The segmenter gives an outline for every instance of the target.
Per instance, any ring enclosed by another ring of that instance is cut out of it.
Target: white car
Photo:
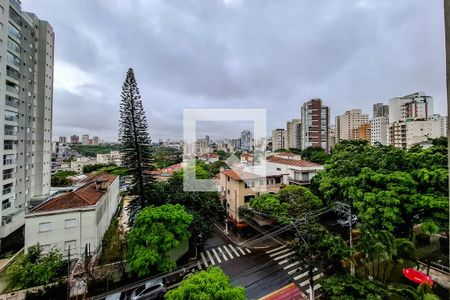
[[[161,279],[157,280],[152,280],[137,288],[133,291],[130,297],[131,300],[139,300],[158,299],[162,299],[167,290],[163,283]]]

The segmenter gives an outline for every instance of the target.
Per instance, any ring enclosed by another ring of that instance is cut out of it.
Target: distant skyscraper
[[[389,105],[386,105],[382,103],[377,103],[373,105],[373,118],[381,117],[384,116],[388,116],[389,114]]]
[[[245,130],[241,132],[241,139],[240,137],[241,143],[241,149],[249,151],[252,150],[252,136],[250,131],[249,130]]]
[[[62,144],[66,144],[67,142],[67,140],[65,136],[60,136],[59,139],[59,143]]]
[[[70,138],[70,143],[73,144],[78,144],[79,142],[79,136],[77,135],[72,135]]]
[[[94,136],[93,139],[93,143],[91,144],[95,145],[98,145],[99,143],[99,137],[98,136]]]
[[[84,134],[83,136],[82,134],[82,145],[89,145],[89,139],[90,139],[88,134]]]
[[[286,148],[295,148],[300,149],[301,147],[301,120],[299,119],[294,119],[292,120],[287,122],[286,131]]]
[[[329,118],[330,114],[329,107],[324,105],[320,99],[316,98],[309,101],[305,102],[301,108],[302,132],[302,149],[309,147],[319,147],[323,148],[327,153],[329,150],[329,141],[328,143],[329,135]]]
[[[284,129],[274,129],[272,133],[272,151],[275,151],[281,149],[286,148],[285,141],[286,138]]]
[[[367,114],[363,114],[361,109],[353,109],[346,112],[342,115],[336,117],[336,142],[339,142],[343,140],[349,140],[358,139],[354,131],[359,128],[361,125],[369,123],[369,117]]]
[[[383,145],[388,145],[388,135],[389,117],[387,116],[379,116],[370,120],[371,128],[371,144],[374,145],[377,143],[379,143]]]
[[[2,129],[0,137],[2,157],[2,170],[3,174],[0,178],[2,191],[2,209],[0,209],[0,239],[3,239],[24,225],[24,215],[28,207],[47,198],[50,188],[52,137],[53,70],[54,54],[54,34],[51,25],[47,22],[39,19],[35,14],[22,11],[20,1],[16,0],[0,0],[0,58],[0,97],[4,103],[0,106],[0,110],[3,116],[0,120]]]
[[[422,92],[411,94],[406,96],[393,98],[389,100],[389,123],[401,121],[405,121],[406,119],[421,120],[426,120],[428,117],[433,115],[433,99],[431,96],[427,96]]]

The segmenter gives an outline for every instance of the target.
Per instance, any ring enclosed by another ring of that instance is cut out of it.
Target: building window
[[[69,252],[69,249],[72,254],[73,252],[76,248],[76,240],[71,240],[69,241],[65,241],[64,246],[64,251]]]
[[[42,250],[42,254],[44,254],[44,255],[49,253],[51,249],[51,244],[44,244],[46,245],[41,245]]]
[[[66,219],[65,222],[65,226],[66,230],[68,228],[75,228],[77,226],[77,222],[75,218],[71,219]]]
[[[245,188],[253,188],[255,186],[255,182],[253,181],[246,181],[245,184]]]
[[[42,223],[39,223],[39,232],[47,232],[51,231],[51,222],[46,222]]]

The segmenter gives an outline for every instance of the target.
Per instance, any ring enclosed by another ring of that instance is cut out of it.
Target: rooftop
[[[288,159],[279,157],[275,157],[271,156],[273,157],[268,157],[267,160],[269,162],[281,164],[294,166],[301,167],[320,167],[321,165],[319,164],[303,160]]]
[[[109,187],[115,180],[118,177],[113,175],[107,174],[96,174],[98,175],[91,176],[85,179],[84,183],[81,187],[74,191],[68,192],[56,197],[49,200],[39,205],[33,209],[33,212],[45,212],[59,210],[76,208],[92,206],[97,204],[97,203],[105,193],[105,191],[99,190],[96,187],[96,182],[100,180],[107,181]]]

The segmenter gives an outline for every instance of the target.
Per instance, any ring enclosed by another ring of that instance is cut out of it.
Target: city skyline
[[[134,67],[148,119],[153,142],[163,138],[182,138],[181,116],[183,107],[255,107],[268,109],[268,131],[285,126],[286,121],[299,117],[301,105],[310,99],[320,97],[331,110],[330,120],[352,108],[359,108],[369,114],[375,102],[387,103],[390,98],[423,91],[435,98],[435,113],[445,114],[445,84],[442,4],[437,2],[425,3],[421,1],[357,1],[348,4],[292,3],[277,3],[245,1],[217,1],[200,6],[184,2],[136,2],[132,4],[122,1],[67,1],[60,3],[25,0],[23,4],[24,9],[34,11],[57,28],[58,45],[55,56],[55,85],[54,136],[70,135],[74,132],[88,132],[114,142],[117,138],[119,90],[127,68]],[[267,24],[272,30],[262,30],[260,24]],[[305,21],[315,26],[299,26]],[[76,21],[83,15],[83,25]],[[228,135],[227,128],[223,128],[224,136]],[[321,36],[320,41],[314,40],[314,36]],[[167,18],[173,14],[178,18]],[[284,17],[274,19],[273,15]],[[196,55],[204,52],[210,55]]]

